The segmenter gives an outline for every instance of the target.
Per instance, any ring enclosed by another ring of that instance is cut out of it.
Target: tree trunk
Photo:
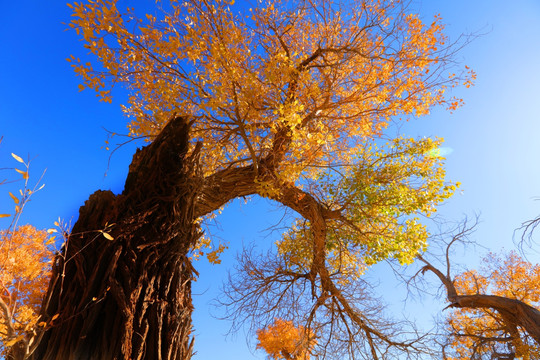
[[[192,173],[194,159],[187,158],[189,124],[182,118],[174,118],[150,145],[136,152],[132,162],[123,194],[116,196],[111,191],[96,191],[81,208],[79,218],[60,255],[55,259],[52,278],[42,308],[42,320],[48,323],[31,359],[124,359],[166,359],[185,360],[191,357],[193,341],[191,337],[191,281],[195,272],[187,256],[190,247],[198,238],[199,230],[194,221],[193,208],[198,189]]]

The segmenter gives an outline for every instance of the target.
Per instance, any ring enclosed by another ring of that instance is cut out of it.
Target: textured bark
[[[194,204],[198,191],[197,182],[190,176],[194,159],[186,159],[189,125],[183,118],[174,118],[150,145],[137,151],[132,162],[123,194],[116,196],[111,191],[98,191],[91,196],[80,210],[79,218],[62,252],[55,260],[51,282],[42,307],[43,321],[53,321],[43,334],[32,359],[164,359],[179,360],[190,359],[192,350],[191,327],[191,281],[195,271],[186,255],[200,233],[194,222]],[[112,235],[115,240],[108,240],[100,230]]]

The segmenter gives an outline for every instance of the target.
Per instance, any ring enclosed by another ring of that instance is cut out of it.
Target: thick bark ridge
[[[194,204],[198,191],[197,183],[191,176],[192,159],[187,159],[189,125],[185,119],[177,117],[170,122],[150,145],[136,152],[132,162],[123,193],[117,196],[109,191],[98,191],[91,195],[80,210],[79,218],[61,253],[55,260],[51,282],[43,303],[42,314],[44,321],[51,321],[32,356],[33,359],[78,359],[162,359],[181,360],[190,359],[192,350],[191,327],[192,304],[191,299],[191,281],[195,273],[187,256],[189,249],[199,236],[199,230],[194,221]],[[103,232],[112,236],[115,240],[108,240]]]

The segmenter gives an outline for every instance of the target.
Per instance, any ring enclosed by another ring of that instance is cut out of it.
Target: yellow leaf
[[[114,237],[112,237],[109,233],[103,232],[102,232],[104,237],[107,239],[112,241],[113,239],[114,241]]]
[[[22,158],[17,155],[13,153],[11,153],[12,157],[19,162],[24,164],[24,162]]]
[[[9,214],[0,214],[0,218],[4,218],[12,216]]]
[[[15,204],[19,204],[19,199],[14,195],[10,192],[9,193],[10,197],[12,198],[15,203]]]
[[[52,322],[53,321],[59,317],[59,314],[55,314],[51,319],[50,321]]]

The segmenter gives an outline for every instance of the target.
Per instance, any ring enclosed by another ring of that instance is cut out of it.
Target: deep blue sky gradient
[[[402,132],[416,136],[440,136],[446,139],[445,146],[453,149],[447,160],[448,178],[462,183],[462,191],[441,208],[441,214],[456,221],[464,214],[481,213],[482,223],[474,236],[480,244],[494,251],[513,248],[512,233],[522,222],[540,214],[540,203],[534,200],[540,193],[540,99],[540,2],[536,0],[516,0],[512,2],[497,0],[424,0],[411,3],[427,19],[438,12],[444,18],[449,36],[455,39],[462,33],[484,33],[459,53],[458,59],[478,73],[477,85],[470,89],[457,89],[456,95],[463,97],[467,105],[452,114],[439,109],[429,116],[403,124]],[[36,180],[46,167],[45,189],[38,193],[25,211],[23,221],[48,229],[57,218],[76,221],[78,209],[97,188],[121,192],[131,157],[137,144],[132,143],[121,148],[109,160],[110,152],[105,150],[106,129],[119,133],[125,132],[125,120],[119,108],[123,94],[119,91],[112,104],[99,103],[91,91],[78,92],[78,81],[66,59],[69,55],[82,56],[85,52],[73,31],[65,31],[70,18],[70,10],[64,2],[29,0],[24,2],[0,0],[0,136],[5,136],[0,148],[0,168],[16,166],[10,152],[32,159],[31,179]],[[222,313],[208,305],[218,291],[222,278],[233,265],[235,254],[243,244],[255,242],[263,248],[277,239],[278,234],[263,230],[278,222],[283,213],[263,199],[256,200],[244,206],[236,202],[227,208],[220,220],[221,226],[212,231],[231,246],[220,266],[210,266],[204,260],[195,265],[202,275],[194,286],[195,324],[197,359],[263,359],[265,354],[253,351],[254,345],[246,346],[245,334],[224,338],[229,323],[211,317]],[[0,213],[11,212],[13,204],[6,191],[17,191],[20,182],[0,188]],[[369,274],[381,283],[382,294],[393,284],[384,268]],[[478,248],[470,251],[462,260],[474,265],[474,259],[486,252]],[[16,177],[12,170],[0,170],[0,179]],[[421,312],[425,305],[412,303],[407,308]],[[435,313],[445,305],[441,302],[430,306]],[[0,219],[0,228],[6,226],[8,220]],[[537,262],[539,255],[532,253],[529,257]],[[402,309],[401,302],[392,308]]]

